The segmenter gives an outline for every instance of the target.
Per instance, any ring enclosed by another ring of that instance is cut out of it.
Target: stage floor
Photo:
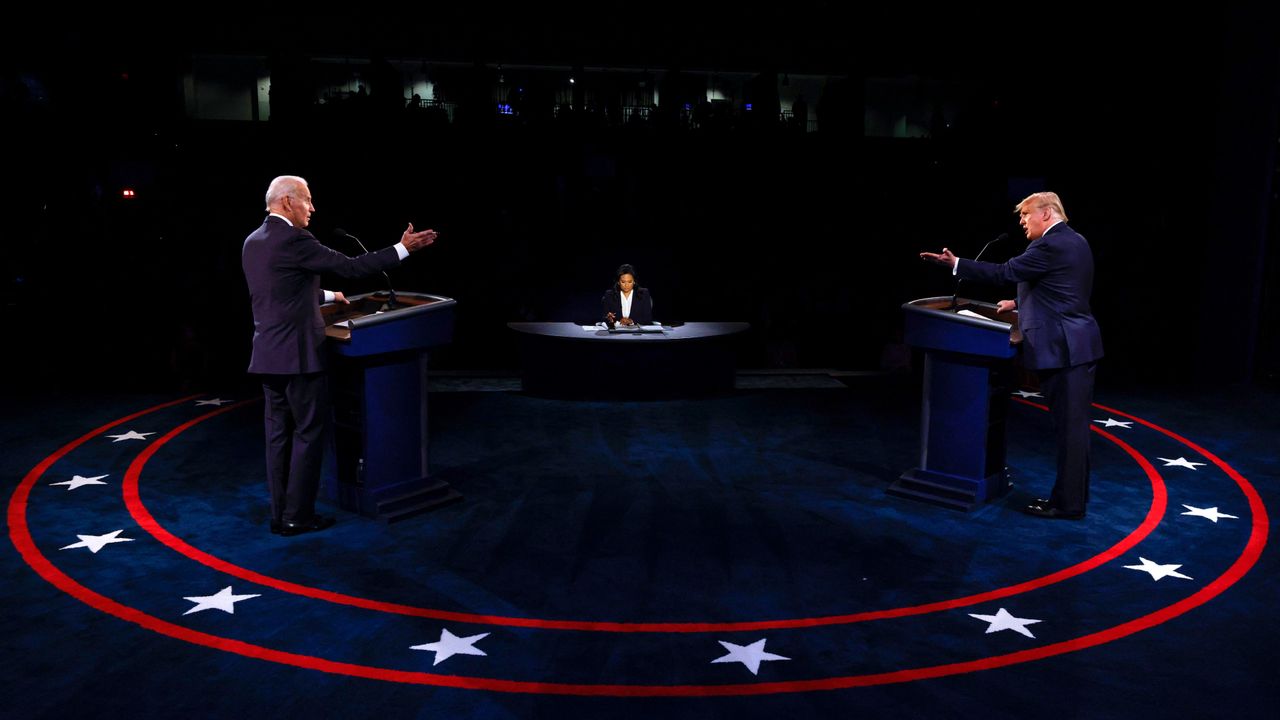
[[[1032,396],[1011,407],[1009,457],[1016,484],[1010,495],[968,514],[888,496],[887,485],[917,461],[919,391],[910,377],[872,376],[740,380],[734,393],[694,401],[592,402],[533,399],[476,378],[432,384],[432,473],[465,495],[463,502],[390,526],[326,507],[339,523],[326,532],[287,539],[269,535],[262,465],[261,400],[245,391],[179,398],[99,394],[19,402],[0,422],[0,446],[11,542],[1,556],[7,586],[0,714],[10,717],[162,716],[623,717],[1048,717],[1256,717],[1280,706],[1276,659],[1280,627],[1272,618],[1280,575],[1266,537],[1279,497],[1277,394],[1249,391],[1103,390],[1097,396],[1091,505],[1084,522],[1042,521],[1017,510],[1053,484],[1050,420]]]

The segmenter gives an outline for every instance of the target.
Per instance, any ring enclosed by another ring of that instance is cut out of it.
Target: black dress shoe
[[[282,522],[277,520],[270,520],[270,531],[273,535],[277,535],[281,534],[282,530]]]
[[[285,536],[293,536],[305,533],[321,531],[335,525],[335,518],[316,515],[309,521],[298,523],[285,522],[281,523],[280,535]]]
[[[1046,503],[1044,504],[1037,503],[1029,505],[1024,508],[1024,512],[1034,516],[1053,519],[1063,519],[1077,520],[1085,518],[1085,512],[1069,513]]]

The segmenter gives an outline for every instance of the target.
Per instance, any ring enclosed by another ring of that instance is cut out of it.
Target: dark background
[[[456,342],[432,358],[441,370],[508,371],[519,367],[507,321],[591,319],[618,263],[634,263],[663,320],[747,320],[753,325],[739,361],[742,367],[873,369],[899,364],[901,302],[954,290],[946,271],[919,262],[917,252],[946,246],[969,258],[1002,231],[1015,238],[988,251],[995,260],[1023,247],[1012,206],[1029,192],[1048,188],[1062,195],[1072,225],[1090,240],[1098,263],[1093,301],[1108,353],[1101,382],[1277,384],[1280,368],[1275,174],[1280,63],[1273,23],[1261,12],[1204,7],[1193,15],[1159,15],[1145,10],[989,16],[915,9],[871,12],[818,1],[771,11],[607,3],[550,16],[486,6],[483,19],[445,11],[362,10],[333,15],[301,8],[146,24],[126,9],[96,18],[15,17],[4,55],[3,269],[0,293],[8,328],[0,370],[15,393],[95,388],[167,390],[242,381],[253,327],[238,255],[243,238],[261,222],[265,185],[279,173],[307,177],[318,209],[311,227],[325,243],[353,254],[331,231],[341,226],[378,248],[396,241],[406,222],[442,232],[438,243],[392,272],[397,289],[441,293],[459,300]],[[535,111],[499,122],[478,92],[492,63],[648,68],[674,79],[680,70],[827,75],[823,98],[809,98],[819,129],[809,134],[734,118],[693,128],[659,122],[617,127],[589,112],[556,119]],[[460,79],[461,117],[451,124],[417,122],[395,110],[336,115],[308,106],[305,89],[314,57],[414,57],[477,65]],[[272,71],[272,118],[265,122],[198,121],[184,113],[182,78],[199,54],[266,56]],[[951,109],[925,138],[868,137],[862,120],[880,98],[865,90],[888,77],[915,99]],[[325,283],[348,294],[380,288],[377,280]],[[965,287],[963,294],[989,299],[1011,296],[1011,289]]]

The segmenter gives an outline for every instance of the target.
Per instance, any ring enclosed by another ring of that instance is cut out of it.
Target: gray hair
[[[283,197],[290,196],[296,197],[296,193],[299,188],[307,185],[307,181],[303,178],[298,176],[284,175],[273,179],[269,185],[265,198],[267,210],[271,210],[272,205],[278,203]]]

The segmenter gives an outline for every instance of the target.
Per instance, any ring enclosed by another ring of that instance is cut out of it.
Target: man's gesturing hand
[[[954,268],[957,258],[949,249],[944,248],[942,253],[938,253],[920,252],[920,258],[926,260],[945,265],[949,267]]]
[[[401,242],[405,247],[411,253],[431,245],[438,236],[437,232],[431,229],[415,232],[412,223],[409,223],[407,228],[402,235]]]

